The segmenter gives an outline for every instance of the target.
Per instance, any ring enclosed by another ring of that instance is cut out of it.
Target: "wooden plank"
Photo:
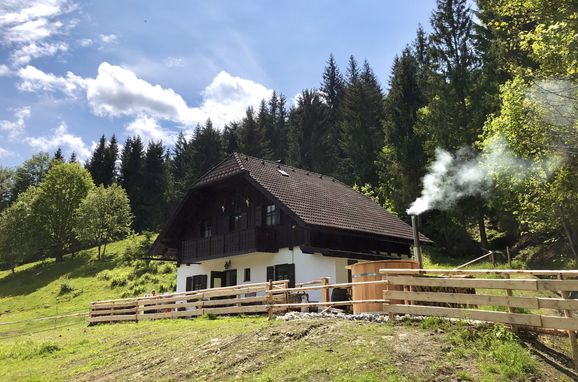
[[[220,300],[198,301],[193,302],[189,303],[171,304],[153,305],[139,306],[137,310],[140,312],[157,310],[182,308],[199,307],[203,306],[206,307],[223,305],[240,304],[246,304],[265,303],[267,298],[266,296],[255,296],[257,297],[237,298]],[[282,300],[282,296],[273,296],[274,300]]]
[[[107,303],[103,304],[99,303],[92,303],[90,307],[94,310],[99,309],[109,309],[126,307],[135,306],[137,305],[137,301],[135,300],[131,302],[113,303]]]
[[[578,277],[578,271],[572,270],[497,270],[491,269],[481,270],[443,269],[380,269],[379,272],[383,274],[412,275],[443,274],[477,275],[486,274],[507,274],[512,275],[516,274],[523,275],[546,276],[556,276],[561,273],[563,275],[567,277]]]
[[[575,310],[578,309],[578,300],[567,300],[560,298],[517,297],[515,296],[502,296],[471,294],[432,292],[410,292],[387,290],[384,293],[384,298],[391,299],[430,302],[450,303],[474,305],[481,305],[502,306],[515,308],[538,309],[554,309],[558,310],[569,309]]]
[[[298,287],[292,288],[282,289],[271,291],[266,291],[266,293],[292,292],[307,291],[311,291],[329,288],[341,288],[350,287],[354,285],[375,284],[387,284],[388,282],[384,280],[376,280],[374,281],[355,282],[347,283],[343,283],[323,285],[314,286]]]
[[[236,306],[220,308],[215,308],[203,309],[206,313],[210,313],[219,315],[228,314],[256,313],[264,313],[268,311],[268,305],[256,305],[254,306],[246,306],[236,307]]]
[[[304,307],[327,306],[346,306],[355,304],[376,303],[384,303],[388,301],[381,299],[369,299],[367,300],[345,301],[323,302],[298,303],[273,304],[272,307]]]
[[[106,316],[90,317],[89,320],[90,323],[105,322],[126,321],[136,321],[137,317],[134,313],[130,315],[124,315]]]
[[[323,287],[323,289],[321,289],[321,298],[322,302],[329,302],[330,300],[329,292],[329,288],[327,288],[327,285],[329,285],[329,278],[327,277],[322,277],[320,280]]]
[[[90,312],[90,316],[94,316],[101,315],[109,314],[118,315],[126,313],[136,313],[137,309],[136,305],[135,307],[122,309],[118,309],[100,310],[94,310]]]
[[[578,328],[578,318],[571,318],[544,316],[529,314],[499,312],[481,311],[477,310],[454,308],[437,307],[410,305],[393,305],[385,305],[385,311],[397,314],[405,314],[442,317],[475,320],[499,323],[530,326],[555,329]]]
[[[201,310],[185,310],[183,311],[178,311],[166,312],[156,313],[138,314],[138,320],[157,319],[166,319],[175,318],[190,317],[201,316],[204,312]]]
[[[578,290],[578,280],[548,280],[526,279],[477,279],[445,278],[416,277],[408,276],[387,276],[383,276],[390,284],[397,285],[427,286],[440,287],[473,288],[496,289],[533,290],[533,291],[544,290],[554,291],[563,290],[569,291],[574,290]]]

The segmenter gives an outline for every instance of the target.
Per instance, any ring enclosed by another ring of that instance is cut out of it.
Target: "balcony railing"
[[[183,261],[198,260],[222,257],[229,255],[234,255],[258,251],[263,252],[271,252],[275,250],[275,240],[276,236],[274,230],[261,227],[257,227],[238,231],[220,235],[215,235],[205,238],[199,238],[183,241],[181,248]]]

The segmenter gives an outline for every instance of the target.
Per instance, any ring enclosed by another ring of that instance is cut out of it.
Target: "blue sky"
[[[2,0],[0,7],[0,166],[16,166],[38,151],[54,152],[60,146],[67,157],[74,150],[82,161],[89,156],[94,143],[103,133],[109,136],[114,132],[122,142],[128,135],[140,134],[147,140],[163,139],[169,145],[180,129],[189,133],[194,126],[210,117],[218,127],[231,120],[239,119],[247,106],[255,105],[273,90],[284,93],[291,101],[302,89],[320,86],[322,69],[331,52],[343,69],[351,53],[360,61],[367,59],[385,88],[393,58],[413,39],[419,22],[427,29],[434,0],[398,1],[250,1],[144,1]]]

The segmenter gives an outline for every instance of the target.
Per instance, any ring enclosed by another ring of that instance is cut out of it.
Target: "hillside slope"
[[[145,238],[137,237],[110,245],[108,261],[96,261],[93,249],[66,258],[63,264],[46,261],[19,267],[16,273],[0,272],[0,380],[52,381],[57,380],[168,380],[357,381],[472,380],[477,381],[572,380],[538,357],[526,346],[536,339],[521,340],[502,326],[473,327],[432,319],[423,321],[380,324],[329,319],[295,321],[267,320],[261,317],[249,317],[185,320],[168,320],[110,325],[87,326],[85,315],[90,301],[143,293],[152,290],[169,290],[174,282],[174,264],[147,263],[135,259]],[[554,339],[556,348],[567,346],[566,341]],[[54,315],[67,315],[60,319],[36,320]]]

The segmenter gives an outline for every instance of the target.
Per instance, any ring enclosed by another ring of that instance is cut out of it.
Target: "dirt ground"
[[[225,380],[300,381],[304,380],[325,381],[438,381],[493,380],[481,371],[473,355],[452,356],[457,352],[448,341],[448,334],[442,329],[422,329],[418,326],[377,324],[339,320],[318,320],[279,322],[239,334],[211,336],[199,342],[185,332],[178,338],[155,337],[149,339],[120,342],[114,346],[117,361],[79,376],[82,381],[151,380],[179,380],[218,381]],[[539,362],[539,370],[526,380],[541,381],[574,380],[575,376],[571,372],[565,373],[556,362],[546,362]]]

